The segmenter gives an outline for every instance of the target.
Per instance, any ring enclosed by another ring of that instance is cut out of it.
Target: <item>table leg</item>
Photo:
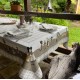
[[[19,77],[22,79],[41,79],[43,76],[42,71],[39,65],[34,57],[35,57],[32,53],[31,55],[27,55],[29,56],[27,57],[25,62],[22,68],[19,73]]]

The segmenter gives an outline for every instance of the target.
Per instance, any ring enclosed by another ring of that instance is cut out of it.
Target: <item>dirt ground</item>
[[[71,23],[71,27],[80,27],[80,21],[72,21]]]

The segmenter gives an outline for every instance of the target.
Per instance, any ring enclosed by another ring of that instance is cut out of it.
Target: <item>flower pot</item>
[[[13,5],[12,3],[11,7],[11,11],[21,11],[22,9],[21,5]]]

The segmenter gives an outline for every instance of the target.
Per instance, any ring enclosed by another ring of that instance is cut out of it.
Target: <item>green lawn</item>
[[[69,45],[70,47],[72,43],[75,42],[80,42],[80,27],[69,27]]]

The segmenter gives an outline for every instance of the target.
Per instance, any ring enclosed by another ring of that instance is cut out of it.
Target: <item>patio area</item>
[[[14,79],[20,79],[19,74],[20,69],[22,68],[22,64],[20,58],[17,62],[17,58],[15,56],[16,60],[13,59],[12,61],[10,57],[10,60],[9,57],[5,58],[7,57],[3,57],[1,54],[0,59],[0,66],[1,64],[0,68],[1,66],[0,71],[0,78],[4,78],[7,79],[5,78],[10,79],[8,78],[12,79],[16,78]],[[63,46],[59,44],[55,50],[56,51],[52,51],[55,53],[51,53],[51,49],[48,56],[40,61],[40,60],[39,56],[42,54],[38,52],[38,54],[36,51],[36,54],[34,53],[37,59],[38,56],[39,59],[36,60],[39,62],[39,65],[43,73],[43,79],[47,79],[48,77],[48,72],[50,68],[50,63],[53,57],[54,59],[54,56],[59,55],[66,54],[64,55],[69,55],[72,49],[73,48],[69,48],[67,49],[63,47]],[[2,28],[0,32],[0,35],[5,33],[6,35],[7,31],[8,31],[10,35],[13,35],[14,37],[13,33],[10,32],[11,29],[13,30],[14,29],[18,28],[18,26],[20,30],[21,28],[25,29],[26,25],[26,22],[23,22],[25,23],[19,27],[19,26],[20,21],[18,19],[10,18],[3,18],[2,16],[0,23],[0,27]],[[12,39],[14,38],[10,39],[9,37],[7,38],[13,41],[16,42],[21,39],[22,39],[26,38],[27,36],[24,37],[24,34],[23,37],[18,39],[17,41],[15,40],[18,38]],[[74,73],[79,73],[80,72],[80,68],[79,67],[77,72]],[[32,28],[30,28],[31,32],[33,30],[34,32],[34,29]],[[36,28],[38,29],[40,28],[34,27],[36,30]],[[30,29],[28,28],[27,28],[28,30]],[[43,48],[42,46],[41,50]],[[10,26],[11,28],[9,28]],[[24,33],[20,33],[22,34]],[[15,27],[16,25],[16,28]],[[44,64],[46,65],[43,65]]]
[[[0,79],[80,79],[80,34],[80,9],[79,4],[80,6],[80,1],[78,0],[61,0],[63,1],[57,0],[46,0],[42,1],[38,0],[14,0],[11,1],[5,0],[1,1],[0,2]]]

